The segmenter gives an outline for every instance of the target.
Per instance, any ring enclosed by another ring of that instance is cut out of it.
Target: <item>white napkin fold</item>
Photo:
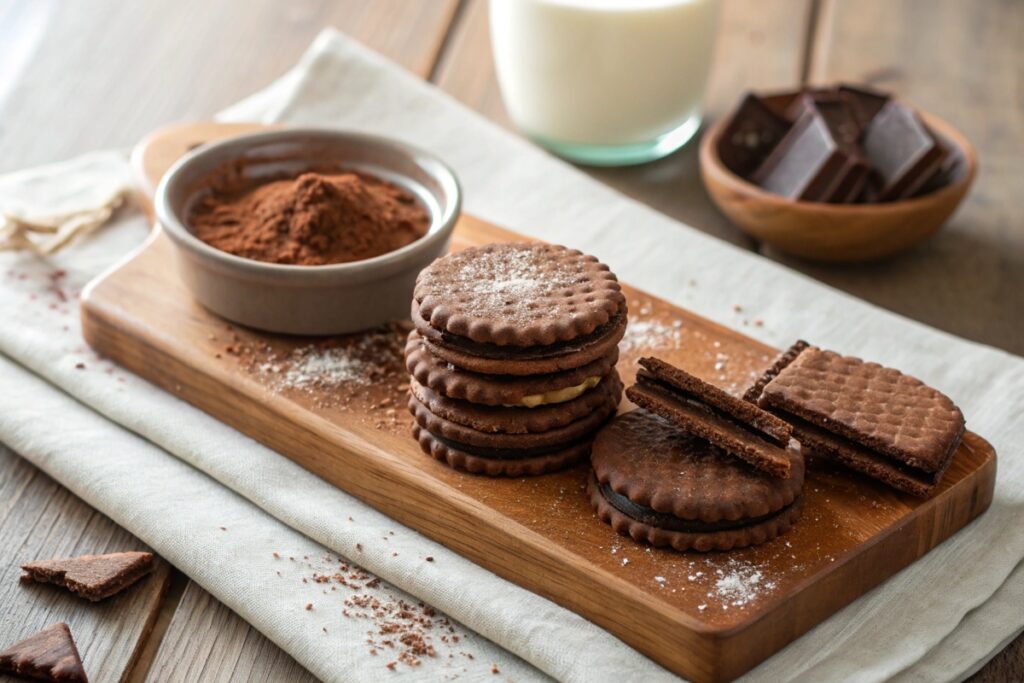
[[[223,118],[337,126],[388,134],[434,150],[455,166],[465,187],[467,211],[519,231],[600,254],[625,280],[727,325],[739,326],[732,305],[741,304],[746,318],[763,318],[765,327],[744,330],[780,347],[799,337],[906,369],[949,393],[963,408],[970,427],[994,443],[1001,459],[996,499],[989,513],[905,571],[828,620],[749,674],[750,680],[861,680],[954,678],[967,674],[1023,627],[1024,571],[1019,566],[1024,553],[1024,456],[1018,417],[1024,407],[1024,362],[1016,357],[943,334],[878,309],[694,231],[622,196],[475,115],[435,89],[333,31],[322,34],[295,68],[276,83],[225,112]],[[48,263],[23,255],[0,255],[0,272],[8,271],[0,304],[10,323],[0,328],[0,351],[74,397],[77,402],[7,362],[0,364],[0,381],[18,390],[0,393],[0,438],[163,554],[323,679],[380,678],[382,667],[339,618],[327,635],[293,606],[305,603],[303,587],[281,586],[268,550],[278,545],[341,552],[533,664],[536,669],[478,637],[473,642],[503,672],[522,680],[547,674],[567,680],[651,679],[665,672],[589,622],[495,576],[366,507],[254,442],[147,384],[92,357],[78,335],[73,294],[87,279],[139,242],[144,226],[138,218],[121,222]],[[454,671],[436,657],[420,667],[399,667],[400,675],[429,678]],[[395,530],[390,551],[355,551],[356,542]],[[9,177],[0,179],[0,206],[20,189]],[[414,560],[427,555],[437,558],[430,566]]]

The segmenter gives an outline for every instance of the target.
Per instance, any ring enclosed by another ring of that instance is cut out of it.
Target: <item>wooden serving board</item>
[[[678,674],[699,682],[728,680],[742,674],[830,615],[919,558],[983,512],[991,502],[996,472],[995,451],[981,437],[969,432],[935,496],[919,501],[845,471],[814,467],[807,473],[804,516],[792,531],[763,546],[725,553],[701,554],[652,549],[619,535],[595,518],[584,493],[587,465],[537,478],[491,479],[456,472],[424,455],[409,434],[411,419],[405,412],[405,377],[392,369],[357,382],[346,380],[330,385],[281,385],[279,367],[311,340],[263,334],[228,324],[196,305],[173,269],[173,246],[159,230],[134,257],[88,286],[82,297],[82,322],[86,340],[100,353],[265,444],[333,484],[505,578],[577,612]],[[655,354],[735,392],[746,386],[773,358],[777,350],[625,285],[631,319],[618,368],[626,384],[633,382],[638,357]],[[452,249],[522,237],[466,216],[456,228]],[[359,345],[358,337],[317,341],[318,348]]]

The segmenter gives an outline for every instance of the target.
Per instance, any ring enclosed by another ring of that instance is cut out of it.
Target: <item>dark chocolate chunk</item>
[[[847,84],[841,84],[838,89],[838,93],[848,104],[861,129],[866,128],[874,117],[891,99],[889,94],[863,86],[855,86]]]
[[[879,201],[896,200],[912,196],[930,180],[941,168],[946,152],[913,109],[897,102],[888,102],[872,120],[865,130],[863,138],[864,152],[874,173],[878,176],[880,182]]]
[[[81,659],[67,624],[59,621],[0,652],[0,673],[46,681],[70,683],[88,683]]]
[[[718,146],[718,153],[724,165],[739,176],[746,177],[756,169],[786,134],[791,125],[785,118],[767,106],[756,95],[748,94],[732,116],[719,139]]]
[[[850,156],[842,150],[823,117],[815,111],[808,109],[750,178],[767,191],[792,199],[811,201],[828,201],[849,171],[851,163]]]

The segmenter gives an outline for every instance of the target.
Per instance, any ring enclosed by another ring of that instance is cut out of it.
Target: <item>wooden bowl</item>
[[[906,200],[872,204],[834,204],[791,200],[768,192],[741,177],[722,162],[719,153],[719,139],[728,117],[721,120],[704,135],[700,150],[701,173],[706,189],[719,209],[744,232],[787,253],[812,260],[832,262],[863,262],[883,258],[910,248],[934,233],[952,214],[966,194],[977,172],[977,156],[971,144],[951,125],[931,115],[921,113],[923,120],[960,158],[952,183],[927,194]]]

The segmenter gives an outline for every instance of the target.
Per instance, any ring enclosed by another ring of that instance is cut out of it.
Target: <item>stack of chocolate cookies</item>
[[[799,518],[803,501],[804,461],[788,424],[777,417],[657,358],[642,358],[636,384],[627,390],[627,396],[641,408],[617,418],[596,437],[591,458],[593,471],[587,490],[598,517],[620,532],[656,546],[670,546],[678,550],[727,550],[767,542],[790,528]]]
[[[926,497],[934,492],[950,464],[965,431],[965,420],[959,408],[944,394],[897,370],[832,352],[798,341],[778,358],[761,379],[748,390],[744,398],[771,411],[792,425],[795,437],[812,456],[836,462],[912,495]]]
[[[593,257],[553,244],[509,243],[468,249],[440,258],[419,274],[412,304],[414,327],[406,346],[406,364],[411,376],[409,408],[414,418],[413,434],[425,452],[455,468],[495,476],[535,475],[563,468],[587,456],[595,433],[616,411],[623,388],[615,367],[627,320],[626,302],[614,273]]]

